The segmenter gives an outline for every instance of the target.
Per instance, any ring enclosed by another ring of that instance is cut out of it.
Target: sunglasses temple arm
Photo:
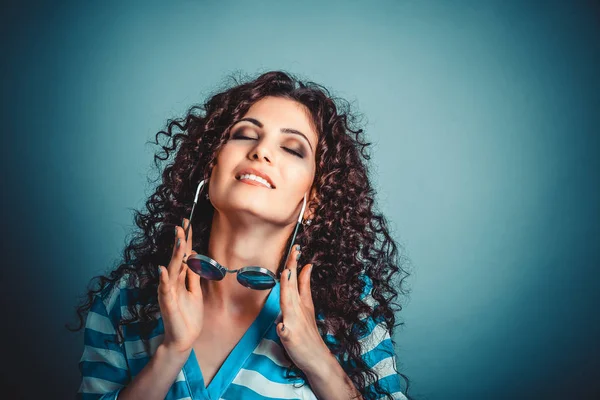
[[[196,206],[200,191],[204,184],[205,184],[206,180],[202,180],[198,185],[193,204],[188,223],[188,226],[185,231],[185,239],[187,243],[188,234],[192,219],[195,207]]]
[[[287,261],[291,252],[292,247],[293,247],[297,232],[302,220],[302,219],[306,205],[306,194],[304,197],[303,205],[298,219],[291,242],[290,241],[290,246],[287,253],[285,260]]]
[[[296,225],[290,246],[288,250],[287,255],[285,259],[287,260],[289,257],[297,232],[300,225],[300,223],[299,221]]]
[[[196,202],[194,202],[192,208],[188,223],[188,225],[185,231],[185,240],[187,243],[188,234],[191,224],[193,214],[195,206],[196,206]]]

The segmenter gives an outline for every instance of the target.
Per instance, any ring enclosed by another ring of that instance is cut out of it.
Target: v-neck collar
[[[183,368],[190,391],[192,399],[204,399],[217,400],[221,397],[239,372],[247,359],[254,350],[259,344],[266,333],[280,313],[280,285],[277,281],[276,284],[271,290],[261,311],[254,321],[230,353],[213,378],[207,388],[205,386],[203,376],[194,351],[192,350]]]

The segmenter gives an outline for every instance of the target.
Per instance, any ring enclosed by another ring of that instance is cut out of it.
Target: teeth
[[[245,174],[241,176],[240,176],[239,180],[248,179],[250,179],[258,182],[263,184],[264,185],[269,188],[272,188],[268,181],[267,181],[261,177],[259,177],[253,174]]]

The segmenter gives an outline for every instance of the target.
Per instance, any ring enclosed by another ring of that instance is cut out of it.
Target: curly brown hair
[[[311,281],[312,294],[316,312],[325,318],[316,322],[325,341],[359,391],[365,396],[366,378],[372,383],[377,377],[362,359],[359,339],[367,330],[367,323],[360,318],[366,314],[379,323],[384,323],[390,333],[397,327],[395,315],[403,307],[395,302],[399,294],[409,295],[404,283],[409,274],[407,270],[408,258],[398,252],[398,246],[391,237],[385,217],[374,210],[375,190],[371,187],[366,160],[370,160],[367,142],[362,138],[363,130],[356,127],[359,118],[350,111],[350,104],[345,100],[332,96],[326,88],[313,82],[303,82],[291,74],[272,70],[253,79],[231,77],[233,84],[209,98],[205,105],[193,105],[184,117],[168,121],[165,129],[156,134],[154,144],[162,148],[154,156],[154,163],[163,179],[146,202],[147,212],[134,211],[136,225],[140,228],[123,251],[123,262],[107,276],[95,276],[100,281],[98,287],[89,286],[87,295],[76,311],[81,325],[72,331],[79,331],[84,325],[86,311],[90,309],[94,295],[113,285],[126,274],[139,286],[139,308],[130,304],[131,319],[122,319],[118,325],[140,322],[142,340],[149,350],[148,335],[156,326],[158,274],[157,265],[168,265],[172,251],[172,231],[191,210],[195,190],[199,181],[209,177],[219,150],[227,140],[230,128],[257,101],[267,96],[274,96],[293,100],[304,105],[310,111],[318,136],[314,185],[318,202],[306,206],[313,207],[314,218],[311,224],[300,229],[296,239],[303,249],[299,265],[315,263]],[[206,252],[214,210],[210,202],[201,195],[194,214],[192,247],[200,253]],[[361,276],[369,277],[375,307],[356,300],[363,292],[366,282]],[[287,370],[288,375],[307,377],[293,363]],[[285,253],[279,263],[277,277],[285,266]],[[409,379],[399,372],[406,382],[405,394],[408,398]],[[378,384],[373,389],[392,398]],[[162,171],[160,163],[165,161],[169,164]],[[334,341],[325,340],[326,335],[334,337]],[[167,142],[160,145],[161,134]]]

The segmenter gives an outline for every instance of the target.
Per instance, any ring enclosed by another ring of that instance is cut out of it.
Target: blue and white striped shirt
[[[276,332],[276,324],[281,319],[279,283],[271,289],[264,306],[256,319],[233,349],[207,387],[193,349],[185,364],[167,393],[165,400],[200,399],[204,400],[239,399],[255,400],[292,399],[317,399],[308,382],[298,378],[285,378],[285,369],[289,364],[284,355],[284,348]],[[126,307],[137,297],[138,288],[127,285],[127,274],[116,283],[95,296],[86,320],[84,335],[84,349],[79,364],[82,381],[76,397],[82,400],[116,400],[119,393],[147,364],[164,337],[164,326],[159,312],[156,316],[159,323],[150,335],[150,354],[146,353],[135,324],[118,327],[119,319],[132,317]],[[396,357],[389,333],[382,323],[378,324],[367,315],[368,333],[359,339],[362,347],[362,357],[377,374],[379,383],[391,393],[395,399],[407,399],[401,392],[400,380],[395,370]],[[360,298],[368,304],[374,304],[370,292],[372,287],[370,279],[363,275],[367,284]],[[118,345],[116,329],[120,329],[124,336],[124,343]],[[325,341],[334,341],[333,336],[327,335]]]

